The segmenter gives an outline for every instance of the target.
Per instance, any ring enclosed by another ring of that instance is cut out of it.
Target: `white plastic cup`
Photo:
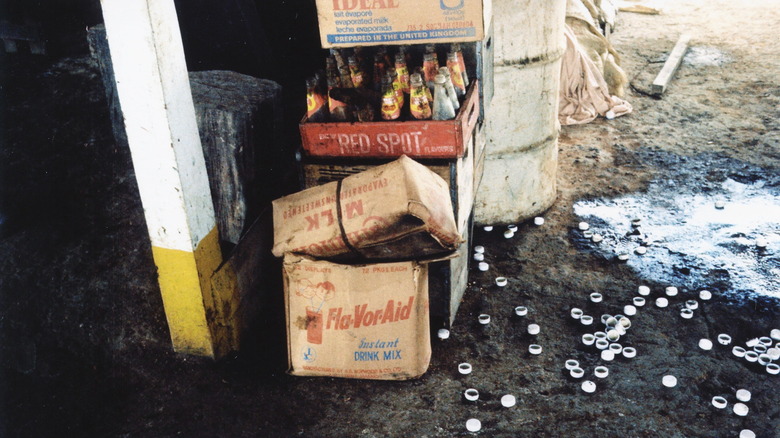
[[[747,351],[744,356],[745,360],[752,363],[757,362],[759,357],[759,354],[754,351]]]
[[[759,354],[758,361],[756,361],[760,364],[758,365],[765,366],[769,364],[773,362],[769,356],[769,355],[765,354]]]
[[[542,346],[537,344],[530,344],[529,347],[529,353],[533,355],[538,355],[542,353]]]
[[[587,239],[592,239],[593,235],[594,235],[593,231],[589,230],[587,230],[582,232],[583,237]]]
[[[594,370],[594,375],[599,378],[605,378],[607,377],[609,373],[609,369],[605,366],[596,366]]]
[[[605,318],[602,317],[602,322],[608,327],[613,327],[617,326],[618,322],[617,318],[613,316],[608,316]]]
[[[780,329],[772,329],[770,333],[770,336],[773,340],[780,341]]]
[[[506,277],[497,277],[495,280],[496,285],[500,287],[505,287],[508,283],[508,281]]]
[[[581,325],[582,324],[587,326],[592,325],[593,321],[593,317],[589,315],[582,315],[580,318]]]
[[[635,248],[634,252],[638,255],[645,255],[647,251],[647,247],[643,246],[639,246]]]
[[[529,324],[527,327],[527,332],[531,335],[535,335],[539,334],[540,330],[540,326],[537,324]]]
[[[631,320],[628,318],[622,316],[618,318],[618,325],[615,327],[622,327],[626,329],[630,328],[632,325]]]
[[[623,348],[621,344],[617,343],[613,343],[609,345],[608,349],[614,353],[616,355],[621,354]]]
[[[725,207],[725,202],[721,200],[716,200],[714,204],[714,207],[717,209],[724,209]]]
[[[625,327],[619,324],[613,328],[622,336],[626,334],[627,331]]]
[[[479,398],[479,391],[473,388],[469,388],[464,391],[464,398],[469,401],[477,401]]]
[[[641,285],[638,287],[638,291],[639,295],[644,296],[648,296],[650,293],[651,292],[649,287],[644,285]]]
[[[748,414],[749,410],[748,406],[743,403],[735,403],[733,407],[733,411],[736,415],[741,416],[745,416]]]
[[[518,228],[518,226],[513,224],[509,225],[507,227],[508,230],[513,232],[513,233],[517,232]]]
[[[602,235],[595,233],[594,233],[591,238],[592,242],[594,243],[598,243],[602,242],[604,238],[603,237]]]
[[[617,330],[613,329],[612,329],[607,332],[607,340],[611,342],[617,342],[620,338],[620,334]]]
[[[589,333],[587,333],[582,335],[582,341],[584,345],[588,345],[589,346],[594,344],[596,339],[595,336]]]
[[[538,226],[540,226],[544,224],[545,220],[543,217],[535,217],[534,220],[534,224]]]
[[[603,299],[603,295],[599,293],[595,292],[590,294],[590,301],[594,303],[598,303],[602,301]]]
[[[753,338],[746,341],[746,346],[750,348],[752,348],[759,344],[759,339],[757,338]]]
[[[516,306],[514,310],[516,315],[520,316],[524,316],[528,314],[528,308],[524,306]]]
[[[715,408],[720,409],[724,409],[727,405],[727,401],[724,397],[720,396],[716,396],[712,398],[712,404]]]
[[[622,352],[623,356],[630,359],[635,357],[637,353],[636,349],[633,347],[625,347]]]
[[[749,429],[744,429],[740,431],[739,438],[756,438],[756,433]]]
[[[630,254],[626,252],[621,252],[617,255],[617,259],[620,261],[625,261],[629,260],[630,256]]]
[[[489,264],[483,261],[478,264],[478,269],[483,272],[485,272],[489,270]]]
[[[780,348],[774,347],[773,348],[769,348],[766,353],[770,358],[774,361],[780,360]]]
[[[754,351],[760,354],[763,354],[767,352],[768,350],[768,349],[765,345],[759,344],[760,345],[755,345],[753,348]]]
[[[487,225],[483,227],[484,232],[485,231],[488,232],[492,231],[494,227],[491,225]]]
[[[766,337],[760,337],[759,339],[759,343],[764,346],[768,347],[772,346],[773,342],[771,337],[768,337],[764,336]]]
[[[604,331],[596,331],[598,332],[594,332],[594,337],[595,335],[596,339],[607,339],[607,333]]]
[[[775,375],[780,374],[780,365],[773,363],[771,363],[766,366],[766,370],[768,374]]]
[[[602,314],[600,318],[601,323],[603,324],[607,324],[607,322],[611,317],[612,319],[612,315],[608,314]]]
[[[634,296],[633,301],[634,306],[639,307],[641,307],[645,305],[646,303],[646,299],[643,297],[635,297]]]

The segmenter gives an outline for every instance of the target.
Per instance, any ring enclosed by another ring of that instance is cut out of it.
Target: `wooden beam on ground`
[[[663,67],[658,75],[655,79],[652,84],[651,90],[653,94],[660,95],[664,93],[668,85],[681,63],[687,50],[691,37],[689,34],[683,34],[680,37],[666,61]]]
[[[123,113],[126,132],[143,206],[164,306],[174,350],[178,352],[218,358],[237,348],[238,336],[232,316],[236,298],[235,282],[221,282],[218,289],[210,279],[223,262],[203,152],[199,135],[178,22],[173,0],[102,0],[101,3],[120,105]]]

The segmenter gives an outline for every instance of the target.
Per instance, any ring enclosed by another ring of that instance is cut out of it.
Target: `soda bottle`
[[[421,75],[417,73],[415,73],[410,76],[410,112],[413,118],[418,119],[430,119],[432,115],[431,107],[431,103],[428,99],[428,95],[427,88],[424,84]]]
[[[374,67],[373,78],[374,90],[378,92],[382,92],[382,81],[385,75],[387,69],[387,65],[385,63],[384,57],[381,53],[377,52],[374,57]]]
[[[350,56],[348,59],[348,64],[352,83],[355,88],[361,88],[364,84],[364,76],[356,57]]]
[[[441,67],[438,72],[445,77],[445,90],[451,101],[454,109],[456,112],[460,107],[460,105],[457,94],[453,85],[449,69],[446,67]]]
[[[395,69],[397,73],[399,82],[401,84],[401,88],[404,93],[409,94],[410,90],[409,79],[409,72],[405,58],[403,53],[396,53],[395,62]]]
[[[423,56],[423,64],[424,78],[429,89],[433,89],[435,77],[438,73],[439,67],[438,59],[436,53],[434,52],[432,53],[425,53]]]
[[[447,67],[450,71],[450,77],[458,97],[465,97],[466,87],[463,81],[463,75],[458,58],[457,53],[453,52],[449,52],[447,56]]]
[[[339,76],[328,76],[328,106],[330,114],[330,118],[332,121],[345,122],[350,120],[349,112],[346,104],[342,101],[333,98],[331,93],[334,88],[339,88],[337,82]]]
[[[450,120],[455,118],[455,110],[453,107],[452,102],[447,94],[444,86],[445,82],[445,77],[439,73],[435,78],[434,98],[432,116],[432,120]]]
[[[389,67],[387,71],[387,75],[388,73],[392,79],[393,86],[398,100],[399,107],[403,107],[405,103],[405,97],[403,92],[402,85],[398,76],[399,76],[395,68]]]
[[[317,80],[314,76],[306,80],[307,93],[306,97],[307,105],[307,117],[309,122],[325,122],[327,119],[325,104],[325,99],[317,85]]]
[[[399,104],[393,78],[389,72],[382,78],[381,116],[383,120],[395,120],[399,118],[401,113],[401,105]]]
[[[340,82],[340,78],[336,64],[335,58],[331,56],[326,58],[326,77],[329,79],[334,78],[336,82],[334,87],[339,87],[341,86]],[[330,88],[330,83],[329,86]]]
[[[451,51],[456,53],[458,58],[458,62],[460,66],[463,78],[464,85],[467,89],[469,85],[469,81],[465,63],[464,57],[459,43],[451,43]]]

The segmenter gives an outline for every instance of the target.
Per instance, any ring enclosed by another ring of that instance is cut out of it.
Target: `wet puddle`
[[[683,60],[684,64],[695,66],[721,66],[727,63],[731,62],[731,58],[725,53],[713,47],[690,47]]]
[[[760,180],[744,183],[728,178],[719,187],[702,194],[691,194],[681,183],[659,190],[659,182],[653,183],[646,193],[611,199],[582,200],[574,205],[574,213],[590,224],[590,231],[603,237],[603,241],[596,243],[581,236],[577,240],[582,248],[588,248],[616,261],[618,253],[628,254],[627,264],[646,280],[695,289],[717,289],[734,299],[756,294],[780,299],[780,190]],[[635,253],[641,245],[647,249],[643,256]]]

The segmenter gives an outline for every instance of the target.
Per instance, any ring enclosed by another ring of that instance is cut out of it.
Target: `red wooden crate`
[[[405,155],[414,158],[458,158],[463,156],[470,137],[477,123],[479,112],[478,80],[474,80],[470,85],[467,95],[455,119],[446,121],[419,120],[411,121],[402,121],[311,123],[304,117],[300,125],[303,148],[309,156],[328,157],[393,158]]]

